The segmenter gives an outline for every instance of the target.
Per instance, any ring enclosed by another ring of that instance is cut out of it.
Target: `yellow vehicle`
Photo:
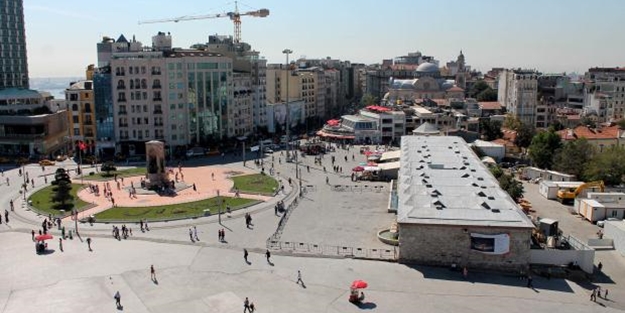
[[[585,183],[575,188],[566,188],[558,190],[557,196],[558,200],[562,203],[569,203],[573,201],[581,192],[588,188],[599,188],[601,192],[605,192],[605,186],[603,181],[594,181],[592,182]]]
[[[55,165],[55,162],[51,161],[47,159],[45,159],[40,161],[39,160],[39,165],[42,166],[51,166]]]

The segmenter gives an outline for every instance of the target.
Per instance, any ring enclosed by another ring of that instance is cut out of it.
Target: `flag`
[[[79,142],[78,146],[81,151],[82,151],[86,150],[87,146],[84,142],[80,141]]]

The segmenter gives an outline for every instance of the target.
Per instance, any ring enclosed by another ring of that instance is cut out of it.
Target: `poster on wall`
[[[471,249],[480,252],[488,254],[504,254],[509,252],[510,246],[510,239],[508,234],[487,234],[471,233]]]

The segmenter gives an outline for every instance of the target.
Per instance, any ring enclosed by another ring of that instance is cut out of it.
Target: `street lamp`
[[[286,120],[285,118],[286,124],[286,139],[287,159],[290,158],[290,118],[289,95],[289,54],[293,53],[293,51],[289,49],[285,49],[281,52],[286,55]]]

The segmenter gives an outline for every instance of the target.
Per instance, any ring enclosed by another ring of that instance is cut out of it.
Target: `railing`
[[[267,239],[267,249],[286,251],[294,253],[303,254],[323,255],[333,257],[346,257],[385,260],[397,260],[397,248],[395,247],[385,249],[344,246],[324,245],[310,243],[292,242],[275,240]]]
[[[385,186],[381,185],[332,185],[331,188],[332,191],[341,192],[373,192],[378,193],[382,192],[386,189]]]

